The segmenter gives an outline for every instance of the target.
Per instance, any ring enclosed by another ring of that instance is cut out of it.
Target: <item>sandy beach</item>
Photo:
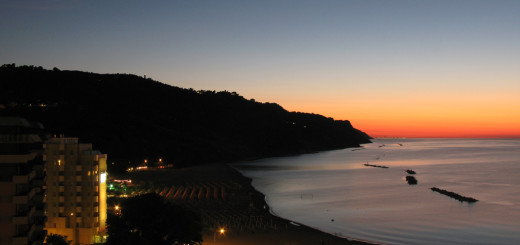
[[[342,244],[370,244],[353,239],[341,238],[273,215],[269,212],[269,208],[266,204],[264,195],[253,188],[250,179],[243,176],[236,170],[224,164],[210,164],[181,169],[173,169],[151,170],[127,173],[125,177],[132,179],[134,183],[149,187],[151,191],[155,191],[169,200],[192,210],[200,215],[205,228],[203,232],[203,244],[242,244],[263,245],[268,244],[293,245],[316,245],[325,244],[329,245]],[[224,229],[224,233],[220,234],[220,229]]]

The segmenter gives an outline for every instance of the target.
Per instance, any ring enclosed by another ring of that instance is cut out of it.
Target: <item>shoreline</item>
[[[266,202],[266,204],[269,208],[271,216],[272,215],[285,220],[294,225],[300,226],[304,226],[317,231],[320,232],[324,233],[343,239],[345,239],[350,242],[359,242],[359,244],[376,245],[383,245],[383,243],[378,243],[371,241],[345,236],[341,236],[322,230],[318,228],[306,225],[280,216],[275,213]]]
[[[228,164],[228,166],[236,171],[245,178],[250,180],[250,184],[253,189],[257,192],[264,196],[264,202],[266,206],[268,209],[270,215],[277,217],[281,219],[285,220],[291,224],[297,226],[303,226],[308,228],[311,229],[334,236],[339,238],[348,240],[350,242],[358,242],[362,244],[380,244],[382,243],[377,243],[352,237],[344,236],[339,236],[322,230],[318,228],[309,226],[289,219],[280,216],[274,212],[267,202],[267,198],[264,193],[261,192],[255,188],[252,184],[252,179],[243,175],[238,169]]]
[[[361,244],[382,245],[384,243],[379,243],[372,241],[365,240],[357,238],[346,236],[341,236],[322,230],[318,228],[309,226],[289,219],[280,216],[274,212],[271,207],[268,203],[265,194],[256,189],[254,185],[252,183],[252,179],[242,174],[236,167],[232,166],[232,164],[226,164],[227,166],[228,167],[239,173],[242,177],[247,179],[251,182],[249,183],[254,190],[260,194],[264,196],[264,202],[266,206],[267,207],[268,207],[269,214],[278,218],[285,220],[291,224],[296,224],[299,226],[303,226],[317,231],[320,232],[343,239],[345,239],[350,242],[357,242]]]
[[[153,170],[123,174],[139,184],[153,186],[155,190],[159,190],[170,201],[190,209],[201,215],[205,229],[203,233],[203,244],[249,244],[253,245],[268,244],[300,244],[304,245],[321,244],[333,245],[348,244],[378,244],[350,237],[342,237],[280,217],[273,212],[265,200],[265,195],[254,188],[251,178],[245,176],[235,168],[227,164],[216,163],[195,166],[183,169]],[[166,195],[167,189],[171,190],[184,190],[184,193],[207,191],[206,197],[198,198],[193,195]],[[224,235],[217,235],[217,231],[224,227],[226,231]]]

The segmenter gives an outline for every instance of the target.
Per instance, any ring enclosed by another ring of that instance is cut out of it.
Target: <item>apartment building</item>
[[[31,245],[42,244],[45,234],[43,228],[45,223],[43,197],[44,193],[43,187],[44,183],[44,166],[42,152],[43,140],[48,136],[45,132],[42,125],[38,123],[30,122],[24,119],[15,117],[0,117],[0,244],[24,245],[31,244]]]
[[[67,236],[67,240],[72,240],[72,244],[93,244],[103,242],[105,233],[106,211],[106,163],[107,155],[92,149],[92,144],[79,143],[78,138],[66,138],[62,136],[51,138],[44,143],[44,154],[46,177],[46,198],[45,196],[47,222],[45,228],[48,234],[58,234]]]

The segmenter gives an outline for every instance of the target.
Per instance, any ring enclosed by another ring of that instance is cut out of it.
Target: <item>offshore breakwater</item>
[[[280,216],[335,234],[345,234],[349,236],[389,244],[513,244],[520,239],[520,220],[514,218],[520,216],[520,195],[515,195],[520,187],[520,140],[436,139],[375,139],[373,144],[367,144],[355,151],[351,149],[330,151],[291,157],[273,158],[241,163],[244,167],[237,166],[245,175],[252,178],[254,187],[265,194],[269,206]],[[458,202],[430,190],[433,186],[478,199],[477,203]],[[417,186],[405,184],[405,176],[411,176],[407,169],[416,172]],[[387,166],[386,170],[363,166],[366,162],[375,165]],[[300,198],[310,195],[314,198]]]

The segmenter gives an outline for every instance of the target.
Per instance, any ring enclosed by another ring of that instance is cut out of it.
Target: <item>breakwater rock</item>
[[[478,200],[471,197],[466,197],[453,192],[437,188],[438,187],[433,187],[429,189],[433,190],[432,191],[440,193],[455,199],[461,202],[465,202],[472,203],[479,201]]]
[[[366,163],[368,164],[364,164],[364,166],[372,167],[383,168],[390,168],[386,166],[376,165],[370,164]]]
[[[416,174],[416,172],[410,169],[408,169],[405,171],[409,174]]]
[[[413,176],[406,176],[406,181],[407,181],[409,185],[416,185],[418,183],[417,179]]]

